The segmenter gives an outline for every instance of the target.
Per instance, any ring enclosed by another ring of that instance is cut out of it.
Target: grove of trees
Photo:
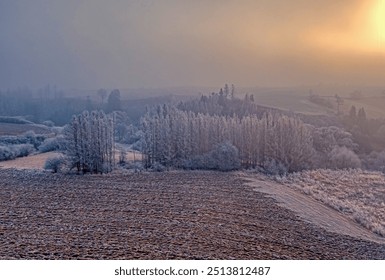
[[[354,140],[354,135],[343,128],[342,124],[336,123],[334,119],[318,122],[303,115],[265,107],[257,105],[253,96],[246,94],[242,100],[233,96],[234,86],[231,91],[226,87],[208,96],[203,95],[198,99],[182,102],[175,106],[169,105],[157,106],[148,111],[141,121],[141,127],[142,139],[140,148],[144,155],[144,167],[160,166],[193,169],[211,169],[230,170],[240,168],[260,168],[269,173],[280,174],[315,168],[329,168],[333,169],[366,167],[357,153],[361,151],[359,145]],[[364,110],[360,108],[358,120],[361,124],[365,118]]]
[[[71,121],[66,127],[64,132],[66,139],[66,146],[64,150],[69,159],[71,168],[75,168],[79,172],[101,173],[110,172],[113,168],[115,163],[114,146],[114,125],[113,116],[107,115],[101,111],[94,111],[90,112],[86,111],[83,113],[73,117]]]
[[[251,115],[245,117],[213,116],[205,114],[182,111],[165,105],[158,107],[143,118],[141,123],[144,136],[142,144],[142,150],[145,155],[145,166],[151,166],[158,162],[167,167],[197,168],[215,166],[215,164],[210,163],[210,157],[219,145],[228,152],[222,152],[222,156],[216,159],[227,164],[232,164],[230,158],[234,161],[239,160],[240,166],[247,168],[264,167],[270,166],[272,161],[284,167],[290,172],[306,169],[311,163],[314,150],[310,128],[298,119],[276,114],[266,114],[261,118]],[[226,161],[226,156],[233,154]],[[232,169],[226,167],[220,169]]]

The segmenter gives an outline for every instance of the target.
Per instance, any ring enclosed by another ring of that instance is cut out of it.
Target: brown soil
[[[276,200],[248,186],[241,177],[233,173],[197,172],[178,172],[94,175],[62,175],[39,172],[0,169],[0,259],[7,259],[385,259],[385,245],[327,231],[320,227],[304,221],[293,212],[280,206]]]

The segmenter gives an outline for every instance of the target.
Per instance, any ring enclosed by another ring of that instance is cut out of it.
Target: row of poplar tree
[[[142,140],[142,151],[144,155],[144,163],[148,167],[158,163],[164,166],[180,167],[201,168],[206,166],[194,166],[194,159],[208,154],[217,148],[219,144],[224,143],[221,147],[222,153],[226,154],[225,148],[233,153],[235,148],[238,158],[226,160],[239,160],[241,166],[246,168],[265,167],[273,161],[282,165],[289,172],[301,170],[309,166],[314,152],[311,132],[306,124],[298,119],[278,114],[268,113],[259,118],[255,115],[249,115],[241,118],[237,116],[220,116],[182,111],[165,105],[158,107],[145,115],[141,121],[141,126],[144,136]]]
[[[77,172],[89,173],[103,173],[110,172],[113,168],[115,163],[114,150],[114,124],[113,115],[107,115],[101,111],[94,111],[90,112],[86,111],[81,114],[72,117],[71,121],[66,127],[64,133],[67,139],[65,150],[70,162],[70,168],[76,168]]]

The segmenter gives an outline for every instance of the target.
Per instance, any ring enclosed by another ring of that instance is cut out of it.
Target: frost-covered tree
[[[358,148],[358,144],[354,143],[352,134],[348,132],[341,128],[333,126],[328,127],[320,127],[322,128],[311,127],[311,131],[313,140],[313,145],[315,150],[314,159],[314,163],[315,167],[322,168],[337,168],[334,163],[330,159],[331,155],[338,150],[338,155],[346,154],[344,152],[348,151],[349,154],[354,154]],[[341,150],[343,152],[344,153],[340,154]]]
[[[225,116],[232,116],[236,115],[240,117],[247,116],[251,114],[258,114],[259,117],[261,117],[263,113],[267,111],[267,109],[257,105],[254,101],[254,96],[246,94],[245,99],[235,98],[235,86],[226,84],[224,87],[219,90],[219,92],[214,92],[207,96],[203,95],[199,99],[180,102],[177,107],[181,110],[186,111],[190,111],[196,113],[208,114],[214,116],[214,115]]]
[[[159,164],[168,167],[205,168],[214,169],[211,159],[207,155],[213,155],[225,146],[230,151],[233,146],[237,151],[231,154],[236,156],[236,160],[233,155],[231,164],[240,165],[247,168],[259,166],[263,167],[267,160],[274,160],[283,164],[288,171],[297,171],[310,167],[313,155],[312,138],[309,128],[298,119],[286,117],[281,115],[265,114],[262,118],[252,115],[241,118],[235,115],[231,117],[188,112],[179,110],[174,107],[158,106],[143,117],[141,121],[143,136],[142,146],[144,155],[144,165],[149,167]],[[224,142],[229,143],[224,146],[217,146]],[[227,169],[218,165],[215,169]],[[227,161],[222,164],[230,165]]]
[[[81,114],[73,117],[71,121],[65,129],[65,135],[67,142],[65,152],[69,158],[71,164],[71,168],[76,168],[78,172],[83,172],[100,173],[109,172],[113,169],[115,161],[114,156],[114,124],[113,117],[109,115],[105,115],[102,111],[93,111],[90,113],[86,111]]]

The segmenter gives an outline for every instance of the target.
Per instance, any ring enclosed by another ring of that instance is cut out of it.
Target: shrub
[[[156,162],[151,166],[151,170],[154,171],[158,172],[162,172],[166,170],[165,166],[164,166],[161,164],[157,162]]]
[[[27,156],[36,150],[34,148],[31,144],[19,144],[17,145],[0,145],[0,161],[15,159],[14,158]]]
[[[385,150],[380,153],[379,152],[375,160],[375,170],[380,171],[384,173],[385,173]]]
[[[52,151],[56,151],[62,149],[64,145],[65,141],[64,137],[62,135],[58,135],[60,136],[45,139],[43,143],[38,147],[39,152],[43,153]]]
[[[182,168],[189,169],[205,169],[225,171],[229,171],[239,169],[241,165],[240,163],[238,149],[229,142],[227,141],[220,144],[216,145],[214,149],[210,152],[206,154],[198,156],[192,157],[194,158],[184,160],[181,164]]]
[[[237,148],[229,142],[226,142],[216,145],[214,149],[207,155],[207,164],[209,169],[224,171],[229,171],[239,169],[241,165],[239,158],[239,153]]]
[[[13,158],[13,154],[9,147],[7,146],[5,146],[1,145],[0,148],[0,161],[8,160]]]
[[[288,171],[286,167],[282,163],[277,161],[274,159],[268,159],[270,160],[266,160],[263,166],[265,173],[271,175],[278,175],[282,176],[286,174],[287,174]]]
[[[352,151],[345,147],[341,147],[337,146],[333,148],[333,149],[329,154],[331,168],[335,169],[356,168],[360,168],[361,166],[361,162],[358,156]]]
[[[364,167],[370,170],[380,171],[384,173],[385,173],[385,150],[379,153],[374,151],[369,154],[370,155],[363,156],[362,160]]]
[[[31,144],[36,148],[41,145],[41,143],[45,140],[46,136],[44,135],[38,135],[33,132],[34,131],[29,131],[21,135],[15,136],[0,136],[0,144],[6,146],[20,144]]]
[[[182,168],[190,170],[201,169],[208,169],[207,162],[206,164],[207,159],[207,155],[200,155],[202,156],[197,156],[193,157],[190,159],[186,159],[182,161],[181,166]]]
[[[53,173],[57,173],[61,171],[64,166],[65,166],[66,162],[65,158],[62,156],[57,156],[55,157],[51,157],[46,160],[44,167],[44,169],[48,170],[52,170]]]
[[[18,145],[14,145],[10,146],[10,148],[13,153],[15,157],[24,157],[29,155],[35,151],[34,146],[30,144],[20,144]]]

